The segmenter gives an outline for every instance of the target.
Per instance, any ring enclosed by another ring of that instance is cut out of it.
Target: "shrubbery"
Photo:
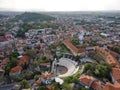
[[[109,80],[110,81],[111,80],[110,77],[111,67],[107,64],[102,64],[104,65],[100,64],[86,63],[84,67],[84,72],[89,75],[92,75],[99,78],[105,78]]]

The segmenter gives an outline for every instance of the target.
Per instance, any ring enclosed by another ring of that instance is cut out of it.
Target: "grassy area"
[[[57,47],[60,47],[61,49],[61,51],[69,51],[69,49],[60,41],[57,45]]]
[[[71,51],[60,41],[58,44],[54,45],[52,44],[50,47],[52,55],[53,54],[55,54],[58,47],[61,49],[58,51],[62,52],[66,52]]]
[[[62,78],[64,81],[63,86],[63,90],[73,90],[73,84],[78,81],[79,76],[80,78],[81,72],[82,67],[80,67],[77,73],[74,74],[74,75]]]

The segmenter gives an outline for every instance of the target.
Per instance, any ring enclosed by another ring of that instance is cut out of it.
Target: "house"
[[[22,66],[29,63],[30,61],[30,60],[29,56],[22,56],[18,62],[18,65],[21,66]]]
[[[9,40],[13,39],[13,35],[11,34],[6,34],[5,37],[8,41]]]
[[[10,59],[6,58],[2,60],[0,64],[0,66],[4,69],[6,65],[9,61],[9,60]]]
[[[95,50],[101,53],[106,57],[107,61],[108,64],[112,66],[114,66],[118,65],[118,63],[115,57],[112,56],[109,51],[106,50],[97,46],[95,46]]]
[[[87,88],[91,88],[93,90],[102,90],[103,86],[101,86],[105,84],[103,83],[98,81],[98,80],[91,76],[85,75],[84,74],[80,76],[79,81],[80,81],[79,84],[84,87]]]
[[[80,76],[79,80],[81,81],[79,82],[81,86],[82,84],[83,87],[87,87],[86,86],[93,89],[94,90],[120,90],[120,65],[117,61],[115,57],[117,56],[117,54],[112,52],[108,50],[106,50],[97,46],[95,46],[95,51],[97,51],[103,54],[106,58],[108,64],[112,66],[112,72],[113,84],[109,82],[103,83],[97,80],[93,77],[92,76],[84,75],[84,74]]]
[[[13,45],[14,41],[12,40],[7,40],[4,36],[0,36],[0,52],[4,54],[2,55],[8,55],[12,52],[13,48]]]
[[[20,75],[22,68],[21,66],[18,66],[14,67],[11,69],[9,74],[11,75],[9,76],[15,76]]]
[[[113,84],[112,84],[109,82],[104,83],[99,81],[93,77],[92,76],[84,75],[84,74],[80,76],[79,81],[80,81],[79,84],[84,87],[87,88],[89,88],[93,90],[120,90],[120,84],[117,82],[116,82]]]
[[[120,83],[120,68],[112,68],[112,73],[113,77],[116,82]]]
[[[33,85],[34,90],[36,87],[36,89],[42,84],[44,84],[46,86],[47,90],[52,90],[52,84],[51,86],[52,82],[52,77],[53,77],[51,73],[45,72],[46,73],[42,73],[37,81],[36,80],[34,84]]]
[[[40,78],[47,80],[51,78],[52,78],[52,74],[47,72],[43,73],[40,75]]]
[[[100,90],[120,90],[120,84],[116,82],[113,84],[112,84],[108,82],[107,82],[103,89]]]

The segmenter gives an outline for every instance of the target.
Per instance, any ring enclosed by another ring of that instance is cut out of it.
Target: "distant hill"
[[[4,18],[9,16],[4,15],[0,15],[0,18]]]
[[[48,15],[36,13],[30,13],[26,12],[20,15],[16,15],[14,19],[18,21],[19,20],[21,20],[25,22],[36,21],[50,21],[56,19],[53,17]]]

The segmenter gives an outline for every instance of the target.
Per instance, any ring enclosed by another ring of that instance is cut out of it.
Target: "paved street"
[[[8,85],[0,86],[0,90],[11,90],[13,88],[14,84],[10,84]]]
[[[13,83],[9,84],[0,86],[0,90],[11,90],[12,89],[14,85],[18,84],[20,83]],[[30,80],[28,81],[29,85],[30,85],[36,81],[34,80]]]

